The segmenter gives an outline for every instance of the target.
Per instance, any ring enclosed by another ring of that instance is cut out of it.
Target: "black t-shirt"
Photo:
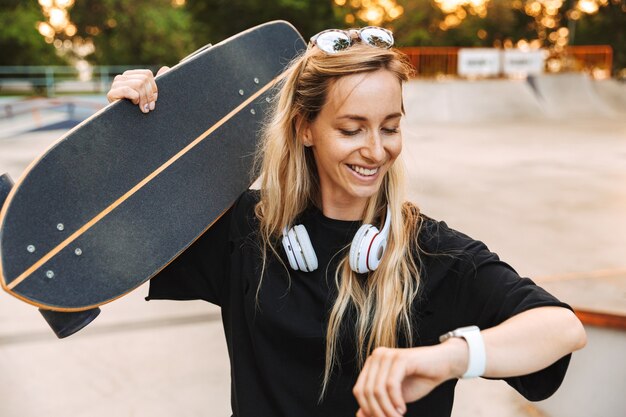
[[[242,195],[233,207],[191,246],[151,281],[148,299],[203,300],[220,305],[231,365],[231,399],[233,414],[238,417],[323,416],[347,416],[356,414],[358,405],[351,392],[358,376],[354,338],[349,325],[341,336],[340,370],[336,369],[323,401],[318,403],[325,362],[325,334],[328,315],[336,296],[335,271],[337,264],[343,257],[360,223],[327,218],[315,207],[308,208],[297,221],[306,226],[320,265],[315,272],[287,271],[288,262],[281,247],[279,252],[284,264],[269,254],[257,301],[257,292],[262,262],[257,220],[253,212],[259,192],[249,191]],[[526,278],[521,278],[510,266],[503,262],[482,243],[452,229],[445,224],[424,216],[419,237],[421,272],[420,292],[413,306],[415,322],[413,346],[434,345],[441,334],[462,326],[476,325],[483,329],[495,326],[515,314],[538,306],[559,306],[568,307]],[[506,379],[508,383],[530,400],[541,400],[551,395],[561,383],[569,362],[569,355],[545,369],[531,375]],[[450,416],[456,379],[444,383],[424,398],[408,405],[406,416]]]

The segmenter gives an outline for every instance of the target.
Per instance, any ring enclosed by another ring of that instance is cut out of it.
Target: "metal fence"
[[[44,95],[50,97],[64,93],[92,93],[101,94],[107,91],[115,75],[123,73],[125,70],[143,67],[136,65],[98,66],[80,68],[65,66],[0,66],[0,93],[5,94],[15,93]],[[412,64],[416,69],[416,77],[458,76],[458,55],[459,47],[405,47],[400,49],[407,54]],[[599,71],[609,75],[614,61],[612,47],[605,45],[598,46],[571,46],[566,48],[558,56],[552,55],[548,59],[558,59],[563,63],[561,70],[580,71],[585,71],[593,74]],[[156,73],[158,66],[147,67]]]
[[[102,93],[107,91],[114,77],[130,69],[147,67],[139,65],[117,65],[115,66],[96,66],[81,68],[66,66],[0,66],[0,93],[34,93],[51,97],[59,93]],[[154,66],[148,68],[155,72],[159,68]]]

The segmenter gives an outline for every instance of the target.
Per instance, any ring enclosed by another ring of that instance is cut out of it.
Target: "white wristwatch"
[[[477,326],[469,326],[456,329],[440,336],[439,341],[443,342],[452,337],[461,337],[465,339],[469,347],[469,354],[468,367],[467,371],[463,374],[462,378],[472,378],[481,376],[484,374],[486,365],[486,355],[484,343],[480,330]]]

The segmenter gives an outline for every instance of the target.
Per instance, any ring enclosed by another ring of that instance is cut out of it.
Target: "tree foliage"
[[[305,38],[330,27],[342,27],[343,23],[338,17],[332,0],[319,0],[315,1],[303,0],[276,0],[271,2],[258,0],[187,0],[187,8],[192,13],[194,21],[194,32],[197,44],[215,43],[250,27],[273,20],[286,20],[293,24]]]
[[[575,45],[602,44],[612,46],[614,54],[614,68],[622,69],[626,69],[626,0],[610,0],[608,5],[599,9],[598,13],[592,15],[584,16],[579,20],[574,22],[570,22],[570,27],[572,28],[571,43]]]
[[[47,44],[37,29],[37,23],[43,19],[39,5],[33,1],[9,1],[5,0],[0,2],[0,65],[48,65],[62,63],[62,59],[57,56],[55,48],[51,44]]]
[[[77,33],[72,39],[94,44],[94,53],[86,57],[91,63],[146,65],[173,64],[190,52],[207,43],[216,43],[234,34],[258,24],[277,19],[290,21],[306,38],[324,29],[361,26],[371,24],[359,19],[359,9],[364,7],[365,1],[305,0],[102,0],[98,1],[76,0],[70,11],[71,21],[76,25]],[[522,39],[530,40],[539,37],[538,21],[524,12],[525,0],[490,0],[487,5],[487,15],[481,18],[465,5],[466,15],[459,24],[446,25],[446,16],[435,4],[434,0],[394,0],[404,11],[396,20],[387,19],[381,24],[393,30],[399,46],[496,46]],[[59,62],[54,47],[46,43],[36,30],[36,23],[44,19],[37,1],[0,0],[0,64],[47,64]],[[616,68],[626,68],[626,0],[608,0],[608,4],[592,15],[582,15],[574,21],[569,13],[578,4],[577,0],[565,0],[559,12],[560,23],[571,29],[570,40],[572,44],[608,44],[613,46]],[[57,35],[57,39],[64,40],[64,35]]]
[[[444,13],[432,4],[432,0],[406,0],[402,3],[406,12],[397,21],[392,23],[399,44],[409,46],[480,46],[487,47],[511,37],[517,40],[528,36],[531,31],[529,27],[531,20],[524,14],[510,7],[509,1],[492,1],[487,4],[487,17],[483,18],[472,14],[468,11],[464,20],[457,26],[445,30],[440,27],[445,18]]]
[[[396,20],[383,22],[383,25],[393,30],[398,44],[404,46],[434,46],[487,47],[513,45],[518,41],[539,39],[544,47],[551,47],[554,42],[546,38],[548,33],[557,30],[559,26],[547,30],[538,21],[542,18],[535,19],[524,12],[524,6],[532,2],[528,0],[490,0],[486,5],[487,12],[484,18],[472,13],[471,7],[462,6],[463,19],[457,25],[445,25],[446,16],[435,4],[434,0],[395,0],[404,9],[404,13]],[[555,17],[557,22],[571,30],[570,45],[611,45],[614,52],[614,69],[626,68],[626,0],[607,0],[603,7],[601,3],[597,13],[591,15],[579,13],[575,21],[571,16],[578,4],[578,0],[564,0]],[[356,2],[346,1],[344,5],[336,8],[342,19],[349,17],[356,17],[354,25],[361,26],[369,24],[358,17],[364,2]]]
[[[71,18],[77,27],[77,36],[93,43],[95,49],[94,53],[85,57],[94,63],[111,65],[118,64],[124,65],[128,64],[151,65],[163,63],[174,63],[185,56],[194,49],[193,35],[191,29],[192,20],[189,11],[182,7],[173,7],[171,0],[102,0],[98,1],[77,1],[71,11]]]

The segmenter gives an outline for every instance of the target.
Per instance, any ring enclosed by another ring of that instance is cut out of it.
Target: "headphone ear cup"
[[[295,256],[293,247],[289,238],[288,231],[285,229],[283,232],[282,244],[288,259],[290,266],[293,270],[299,270],[298,265]]]
[[[306,271],[306,266],[305,261],[303,257],[301,247],[296,234],[293,227],[288,232],[288,236],[291,246],[293,250],[293,254],[297,265],[296,268],[292,268],[295,270],[299,270]]]
[[[371,241],[372,238],[378,234],[378,229],[370,224],[364,224],[358,230],[351,244],[349,260],[351,269],[355,272],[360,273],[365,273],[370,270],[367,266],[368,258],[368,252]]]
[[[368,264],[369,270],[373,271],[377,269],[379,265],[385,250],[387,242],[386,236],[379,233],[374,238],[369,248],[368,259]]]
[[[307,231],[304,225],[297,225],[293,228],[295,233],[303,255],[305,266],[302,270],[306,272],[310,272],[316,270],[318,267],[318,261]]]

